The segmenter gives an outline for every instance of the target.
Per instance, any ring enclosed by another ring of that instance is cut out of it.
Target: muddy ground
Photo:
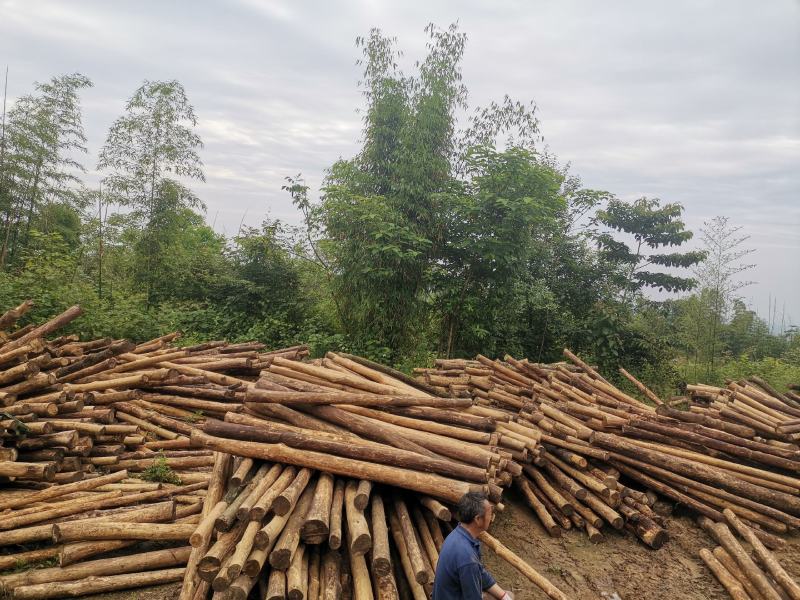
[[[670,599],[691,600],[725,599],[730,598],[699,559],[698,552],[703,547],[713,548],[713,542],[693,521],[687,513],[670,516],[668,527],[671,539],[658,551],[651,550],[642,544],[630,533],[606,529],[604,542],[592,544],[582,532],[570,531],[558,539],[550,538],[531,512],[511,490],[506,496],[506,510],[498,516],[490,532],[529,563],[570,597],[579,600],[601,599],[648,600]],[[518,600],[547,598],[544,594],[508,564],[500,560],[489,550],[484,550],[484,559],[489,570],[503,586],[513,591]],[[153,588],[87,597],[93,600],[172,600],[177,597],[178,583]],[[800,580],[800,536],[789,537],[786,548],[775,553],[790,574]]]

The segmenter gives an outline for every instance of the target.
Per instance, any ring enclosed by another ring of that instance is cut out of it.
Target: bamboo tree
[[[205,180],[198,151],[202,146],[202,141],[193,129],[198,122],[182,85],[176,81],[156,82],[145,81],[126,104],[126,113],[115,121],[109,132],[98,162],[98,169],[109,172],[102,182],[116,203],[130,207],[142,230],[139,246],[143,259],[138,272],[146,287],[148,304],[152,305],[156,299],[158,274],[167,245],[174,233],[170,226],[183,208],[204,208],[203,204],[195,194],[176,178]]]

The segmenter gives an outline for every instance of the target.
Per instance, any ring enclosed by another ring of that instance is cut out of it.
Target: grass
[[[191,415],[187,415],[184,420],[191,423],[195,423],[199,421],[205,417],[203,410],[195,410]]]
[[[168,483],[177,485],[181,485],[181,480],[168,464],[165,456],[161,453],[158,457],[154,459],[153,464],[142,472],[138,477],[144,480],[154,482]]]
[[[29,562],[25,560],[18,560],[13,568],[4,571],[0,571],[0,575],[7,575],[14,574],[33,569],[37,569],[48,568],[58,566],[58,557],[52,557],[50,558],[44,559],[37,561]]]

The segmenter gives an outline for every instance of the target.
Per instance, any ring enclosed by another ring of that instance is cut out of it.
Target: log
[[[341,563],[338,553],[332,550],[325,553],[322,558],[321,571],[320,579],[321,579],[319,600],[339,600],[342,596],[342,590],[340,577]]]
[[[548,460],[543,465],[554,481],[572,496],[579,500],[585,499],[587,492],[586,488],[580,485],[574,480],[562,471],[552,462]],[[528,476],[532,468],[530,465],[524,465],[523,469]]]
[[[527,479],[521,477],[514,480],[514,482],[523,495],[524,499],[534,511],[543,526],[550,536],[555,537],[560,537],[562,531],[560,526],[554,520],[552,516],[545,506],[534,493]]]
[[[779,563],[775,557],[764,545],[755,534],[752,529],[743,523],[731,510],[726,508],[723,513],[729,525],[733,527],[739,534],[744,539],[751,545],[754,553],[761,563],[773,577],[778,584],[782,587],[792,600],[800,600],[800,587]]]
[[[721,546],[716,546],[712,552],[714,556],[736,579],[744,589],[748,596],[754,600],[763,600],[763,597],[753,584],[744,574],[730,554]]]
[[[290,600],[302,600],[306,597],[308,586],[308,576],[309,554],[303,544],[300,544],[297,550],[294,554],[287,572],[287,595]]]
[[[286,596],[286,577],[284,572],[278,570],[274,570],[269,574],[266,594],[263,600],[285,600]]]
[[[375,394],[386,394],[391,395],[396,393],[397,389],[391,386],[377,383],[356,375],[346,374],[335,370],[296,361],[292,361],[281,357],[276,357],[273,362],[274,365],[307,374],[334,383],[358,389]]]
[[[61,547],[58,554],[59,566],[64,567],[77,563],[87,558],[101,554],[114,551],[132,546],[138,543],[134,540],[117,540],[113,541],[92,541],[67,544]]]
[[[422,456],[415,452],[377,443],[359,443],[355,440],[341,441],[334,440],[318,435],[311,431],[301,432],[284,431],[273,427],[266,422],[263,428],[217,421],[204,424],[203,429],[206,434],[237,440],[285,444],[291,448],[318,451],[343,457],[369,461],[392,466],[404,467],[475,482],[485,483],[487,479],[485,470],[475,467],[436,457]]]
[[[344,404],[356,406],[375,407],[393,407],[426,406],[436,408],[458,409],[469,407],[472,403],[471,399],[459,398],[422,397],[396,394],[392,395],[344,392],[345,391],[317,392],[302,392],[269,390],[252,387],[247,390],[245,398],[247,402],[261,402],[268,403],[309,405]]]
[[[418,496],[419,503],[426,508],[441,521],[450,522],[452,518],[450,509],[448,508],[437,500],[428,496]]]
[[[704,517],[700,517],[698,521],[704,529],[710,533],[716,540],[733,558],[747,577],[766,600],[780,600],[780,596],[772,586],[763,572],[759,569],[732,534],[726,523],[714,523]]]
[[[54,478],[58,466],[55,462],[43,463],[28,463],[13,461],[0,461],[0,476],[48,481]]]
[[[289,567],[292,558],[300,544],[300,529],[302,525],[313,498],[314,490],[311,486],[307,486],[300,497],[285,525],[273,549],[269,555],[269,561],[272,568],[276,569],[285,570]]]
[[[270,509],[275,498],[288,486],[292,483],[297,474],[297,470],[292,466],[288,466],[283,469],[280,475],[275,481],[262,495],[253,505],[249,514],[249,520],[263,520],[267,513]]]
[[[172,521],[175,517],[175,505],[173,501],[145,505],[141,508],[119,512],[113,510],[93,517],[91,512],[75,516],[83,523],[89,523],[97,521],[118,521],[144,523],[166,521]],[[23,527],[0,532],[0,546],[15,544],[23,544],[38,541],[53,540],[53,523],[28,527]]]
[[[515,568],[550,597],[555,600],[568,600],[568,597],[548,580],[487,532],[483,532],[479,537],[480,541],[493,551],[501,558]]]
[[[424,557],[423,552],[417,539],[408,509],[404,501],[400,497],[395,497],[393,503],[393,511],[391,514],[396,518],[392,523],[392,530],[397,524],[404,540],[407,555],[412,567],[415,581],[423,586],[433,580],[433,574]]]
[[[718,502],[734,503],[760,513],[795,528],[800,527],[800,519],[768,506],[714,487],[648,464],[626,456],[614,454],[614,460],[622,461],[636,468],[662,480],[669,481],[673,487],[685,493],[694,495],[701,499],[710,495],[716,496]],[[702,494],[697,494],[698,490]]]
[[[438,521],[434,515],[428,510],[422,510],[422,514],[426,521],[436,546],[437,552],[441,552],[442,547],[444,542],[444,538]]]
[[[643,394],[656,405],[664,405],[663,401],[651,390],[645,385],[637,379],[626,370],[620,367],[619,372],[627,379]]]
[[[276,514],[280,516],[288,514],[294,506],[303,492],[306,488],[311,478],[312,473],[311,469],[303,468],[297,474],[292,483],[285,488],[275,499],[272,503],[271,509]]]
[[[260,521],[250,521],[247,525],[243,533],[241,538],[237,543],[234,552],[227,561],[226,568],[220,570],[220,576],[224,571],[224,577],[214,590],[224,586],[223,591],[239,576],[254,546],[256,535],[261,527]]]
[[[186,547],[131,554],[133,555],[109,558],[85,562],[67,567],[57,567],[41,569],[33,569],[19,573],[0,577],[0,588],[10,590],[20,586],[25,586],[66,581],[72,581],[88,577],[115,575],[152,569],[185,565],[188,559],[191,549]]]
[[[435,574],[438,562],[439,553],[435,543],[434,544],[433,536],[423,515],[421,508],[417,505],[412,505],[411,510],[411,514],[419,540],[427,558],[432,571]]]
[[[386,515],[383,500],[379,494],[373,494],[371,500],[371,510],[370,510],[372,545],[371,552],[371,566],[374,573],[379,576],[385,576],[391,574],[391,568],[390,551]]]
[[[53,525],[53,539],[54,543],[70,542],[88,540],[115,540],[128,539],[165,541],[166,540],[188,540],[195,529],[195,525],[189,524],[132,523],[119,522],[76,521],[61,523]]]
[[[228,505],[226,501],[219,501],[214,506],[203,518],[189,538],[189,542],[191,546],[196,548],[207,547],[213,533],[216,520],[224,511]]]
[[[254,586],[261,581],[258,577],[251,577],[248,575],[243,573],[236,578],[226,592],[228,596],[229,600],[246,600]]]
[[[526,474],[530,476],[536,485],[548,498],[564,515],[569,516],[573,514],[574,508],[546,479],[536,467],[531,467],[525,470]]]
[[[344,504],[348,530],[351,543],[349,552],[354,555],[359,555],[364,554],[369,551],[372,545],[372,541],[368,524],[363,511],[355,505],[358,483],[351,480],[345,485],[344,500]]]
[[[455,503],[468,491],[474,487],[469,484],[440,476],[340,457],[336,457],[316,452],[301,451],[278,444],[265,444],[224,439],[210,436],[194,429],[191,437],[192,443],[199,446],[277,462],[281,462],[329,472],[341,476],[370,480],[427,494]]]
[[[275,483],[283,472],[283,465],[277,464],[271,466],[262,478],[258,482],[246,499],[240,505],[236,514],[237,519],[242,520],[261,520],[259,519],[251,519],[250,516],[253,512],[253,508],[264,495]]]
[[[333,499],[334,481],[333,476],[327,473],[319,473],[312,502],[301,529],[301,540],[307,544],[320,544],[327,540],[330,532],[330,522],[331,504]]]
[[[615,450],[626,455],[631,455],[652,464],[691,478],[717,484],[727,490],[738,493],[773,507],[795,514],[800,514],[800,498],[781,492],[765,488],[748,482],[727,473],[722,469],[716,468],[683,458],[652,450],[612,435],[595,432],[593,442]]]
[[[331,505],[329,532],[328,542],[331,549],[335,550],[340,548],[342,539],[342,530],[345,482],[342,478],[335,481]]]
[[[29,299],[25,300],[19,305],[14,308],[8,310],[0,316],[0,330],[6,330],[12,327],[16,322],[19,319],[27,313],[34,305],[33,301]]]
[[[168,583],[181,580],[185,573],[185,568],[160,569],[159,570],[98,577],[91,577],[76,581],[39,584],[19,587],[14,590],[14,598],[18,600],[39,600],[43,599],[76,597],[91,594],[97,594],[125,589],[143,587]]]
[[[730,595],[733,600],[750,600],[750,596],[745,591],[739,582],[714,556],[708,549],[702,548],[699,552],[700,557],[712,572],[717,579]]]
[[[397,577],[398,582],[405,581],[409,592],[413,597],[414,600],[427,600],[428,596],[424,588],[416,579],[417,575],[414,565],[412,564],[409,552],[399,519],[395,510],[390,510],[388,514],[390,526],[390,531],[392,536],[399,560],[394,562],[399,565],[405,577]]]
[[[247,523],[239,522],[230,531],[220,534],[213,545],[209,548],[205,555],[200,559],[197,565],[197,572],[200,578],[207,582],[212,582],[222,567],[224,562],[229,555],[245,529]]]
[[[16,568],[20,564],[28,564],[50,559],[57,558],[61,549],[58,547],[49,547],[46,548],[10,554],[6,554],[0,555],[0,570],[7,570]]]
[[[27,333],[26,334],[3,345],[3,352],[8,352],[24,345],[35,339],[43,338],[58,329],[63,327],[82,314],[82,310],[79,305],[74,305],[59,315]]]
[[[225,500],[230,501],[229,505],[215,523],[215,528],[220,531],[228,531],[237,519],[237,514],[241,506],[250,496],[266,475],[270,468],[270,464],[262,464],[246,485],[233,487],[232,492],[235,491],[235,496],[226,495]]]
[[[364,554],[354,552],[354,541],[351,537],[352,532],[348,530],[347,545],[349,549],[349,562],[351,578],[352,594],[353,600],[374,600],[371,579]]]
[[[320,549],[316,546],[312,546],[310,551],[308,573],[308,591],[307,596],[308,600],[319,600],[321,577],[321,560]]]

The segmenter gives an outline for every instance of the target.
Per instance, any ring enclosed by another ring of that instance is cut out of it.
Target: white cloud
[[[319,186],[326,170],[338,157],[354,155],[360,135],[358,51],[353,40],[375,26],[398,38],[407,70],[425,52],[424,26],[431,21],[443,26],[458,19],[469,36],[463,67],[472,105],[483,105],[506,94],[523,101],[536,99],[547,145],[589,185],[631,199],[645,194],[685,204],[685,221],[695,229],[714,215],[725,214],[751,234],[759,265],[752,278],[760,282],[747,291],[764,313],[770,293],[779,296],[800,319],[800,168],[800,3],[785,0],[761,3],[721,0],[658,3],[621,0],[610,3],[524,1],[493,3],[476,0],[396,3],[362,0],[290,2],[283,0],[200,1],[190,5],[152,0],[83,1],[75,2],[0,0],[0,55],[10,61],[10,98],[57,73],[80,71],[93,78],[96,87],[84,94],[92,165],[108,128],[141,80],[175,78],[184,83],[199,116],[207,183],[198,188],[218,229],[234,234],[242,218],[257,225],[266,214],[296,223],[299,217],[281,188],[284,177],[302,171],[311,186]]]

